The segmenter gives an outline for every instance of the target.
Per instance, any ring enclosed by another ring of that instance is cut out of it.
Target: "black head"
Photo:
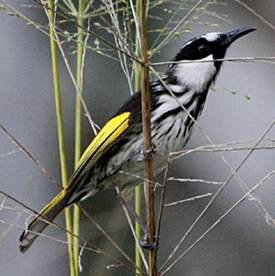
[[[183,45],[180,51],[175,57],[172,61],[191,60],[199,60],[207,57],[212,54],[213,59],[220,59],[224,58],[227,49],[234,41],[243,36],[251,32],[256,30],[256,28],[242,28],[226,33],[209,33],[193,39],[189,41]]]
[[[178,84],[179,83],[184,86],[195,87],[199,91],[206,91],[209,86],[214,82],[216,77],[220,70],[222,61],[210,62],[211,60],[216,59],[223,59],[229,46],[236,40],[241,37],[255,30],[255,28],[242,28],[226,33],[209,33],[195,38],[185,43],[172,61],[199,61],[208,60],[209,62],[195,63],[174,63],[169,66],[166,74],[170,83]]]

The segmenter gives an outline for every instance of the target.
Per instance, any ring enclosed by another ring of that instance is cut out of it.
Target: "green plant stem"
[[[77,76],[77,84],[78,88],[82,93],[82,84],[83,80],[82,77],[82,73],[83,59],[82,61],[83,53],[83,32],[82,28],[84,23],[83,17],[85,6],[85,1],[79,0],[78,5],[78,11],[79,13],[77,22],[78,22],[79,27],[77,27],[77,70],[76,74]],[[81,156],[82,132],[82,103],[80,98],[78,94],[76,94],[75,132],[75,169],[76,169]],[[77,267],[78,263],[79,247],[79,241],[78,237],[80,232],[80,208],[75,203],[74,208],[73,231],[74,235],[73,239],[74,249],[74,256],[75,266]],[[78,270],[76,274],[78,276]]]
[[[55,100],[57,119],[58,136],[59,146],[60,160],[62,180],[62,185],[64,188],[67,186],[68,182],[67,166],[66,161],[65,144],[63,124],[62,111],[60,90],[59,79],[58,61],[57,54],[57,48],[55,40],[55,36],[53,28],[54,20],[54,0],[49,0],[49,5],[50,9],[48,10],[50,19],[52,23],[50,26],[50,40],[52,63],[53,77],[55,97]],[[73,239],[71,234],[67,233],[68,247],[69,256],[70,264],[70,268],[71,276],[76,276],[75,272],[76,270],[74,258],[73,253]],[[68,207],[65,211],[66,227],[69,232],[73,231],[72,230],[71,211]]]

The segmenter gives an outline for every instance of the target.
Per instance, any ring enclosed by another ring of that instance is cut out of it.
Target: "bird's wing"
[[[82,175],[89,171],[90,169],[101,156],[124,134],[129,130],[129,122],[130,112],[125,112],[113,118],[109,121],[107,123],[93,140],[84,152],[79,162],[76,170],[72,178]]]
[[[84,152],[78,164],[78,166],[75,172],[71,178],[71,183],[78,183],[77,179],[81,179],[89,172],[92,167],[100,158],[103,154],[107,152],[109,148],[115,144],[136,125],[139,120],[141,120],[141,99],[140,94],[141,93],[137,92],[119,109],[112,119],[110,119],[93,140]]]
[[[71,203],[70,200],[75,191],[79,188],[83,179],[86,179],[88,173],[91,168],[104,153],[124,135],[132,128],[139,119],[136,113],[135,114],[128,111],[125,111],[115,116],[104,126],[85,151],[82,156],[79,162],[78,167],[69,182],[69,185],[58,194],[36,217],[28,226],[26,230],[22,234],[20,238],[20,250],[23,254],[29,248],[38,236],[48,225],[48,221],[53,221],[57,215],[63,211],[65,207]]]

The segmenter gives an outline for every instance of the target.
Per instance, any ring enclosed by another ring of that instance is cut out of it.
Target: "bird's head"
[[[257,29],[254,28],[242,28],[226,33],[222,33],[218,32],[214,33],[209,33],[192,39],[185,43],[172,61],[200,61],[218,59],[222,59],[225,57],[226,51],[231,44],[239,38]],[[168,70],[168,75],[176,77],[177,81],[184,85],[197,86],[204,86],[213,81],[220,69],[222,61],[216,61],[214,62],[203,62],[171,64]]]

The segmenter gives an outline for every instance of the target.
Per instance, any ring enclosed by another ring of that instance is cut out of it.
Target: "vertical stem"
[[[144,150],[150,153],[145,157],[145,164],[146,192],[146,208],[147,218],[148,236],[148,240],[149,244],[154,244],[155,228],[154,203],[154,186],[151,184],[153,180],[152,152],[150,152],[151,148],[151,113],[149,81],[148,59],[147,46],[147,27],[146,10],[147,6],[146,4],[146,0],[141,0],[140,11],[140,21],[141,53],[141,83],[142,105],[143,132],[144,136]],[[156,264],[156,251],[153,249],[149,251],[149,268],[148,275],[152,276],[156,275],[157,271]]]
[[[135,188],[135,210],[137,214],[137,215],[141,216],[141,197],[142,187],[141,185],[137,185]],[[135,68],[135,91],[141,90],[140,89],[140,64],[138,63],[136,63]],[[135,249],[135,260],[137,267],[139,267],[141,270],[142,262],[141,255],[140,253],[138,244],[136,244]],[[138,240],[140,239],[142,235],[141,228],[138,222],[136,220],[135,225],[135,229]],[[140,275],[140,270],[136,269],[137,276],[138,275]],[[140,55],[140,53],[138,53],[138,58]]]
[[[139,215],[140,217],[141,213],[141,185],[139,185],[135,187],[135,210],[138,216]],[[138,268],[136,268],[136,275],[141,275],[142,262],[141,255],[139,249],[138,244],[136,244],[135,249],[135,263]],[[135,221],[135,230],[138,240],[140,239],[142,235],[140,226],[137,221],[136,223]],[[140,269],[140,270],[138,269],[139,267]]]
[[[79,160],[81,156],[81,141],[82,131],[81,127],[82,123],[82,102],[80,97],[77,92],[76,95],[76,104],[75,125],[75,168],[77,167]],[[82,65],[83,49],[83,31],[81,27],[77,27],[77,73],[77,85],[80,92],[82,92],[82,82],[83,84],[82,75],[82,69],[83,63]],[[79,13],[78,20],[77,22],[79,26],[83,26],[84,22],[83,19],[84,5],[83,0],[79,0]]]
[[[142,189],[141,185],[139,185],[135,187],[135,210],[137,214],[137,215],[141,216],[141,187]],[[137,269],[142,267],[142,262],[141,255],[140,253],[138,244],[136,244],[135,247],[135,262],[137,267],[136,269],[136,273],[137,275],[141,275],[141,270]],[[135,61],[135,91],[137,91],[141,89],[140,83],[141,79],[140,69],[141,67],[139,63]],[[136,37],[135,41],[136,47],[136,56],[140,58],[141,57],[139,35],[138,36],[139,30],[136,30]],[[140,239],[142,235],[141,228],[138,222],[136,220],[135,225],[135,229],[138,240],[140,240]],[[136,1],[136,14],[137,18],[140,18],[139,13],[140,15],[140,1]]]
[[[80,97],[77,92],[76,97],[76,102],[75,125],[75,169],[76,169],[81,156],[82,124],[82,103]],[[82,61],[83,53],[83,30],[79,27],[77,27],[77,73],[76,71],[77,79],[77,85],[81,93],[82,91],[82,73],[83,59]],[[74,256],[75,266],[77,267],[78,263],[79,247],[79,241],[78,237],[80,232],[80,208],[75,203],[74,209],[73,232],[75,236],[73,237],[74,251]],[[85,2],[83,0],[79,0],[78,7],[78,17],[77,22],[79,26],[83,26],[84,23],[83,16],[85,6]],[[78,269],[76,274],[78,276]]]
[[[49,0],[49,8],[48,13],[52,24],[49,24],[50,28],[50,40],[52,63],[53,77],[55,97],[56,112],[57,118],[58,137],[59,145],[60,162],[61,168],[62,181],[62,185],[64,188],[67,186],[68,180],[66,160],[65,145],[63,124],[62,111],[60,90],[59,79],[58,61],[57,54],[57,49],[55,39],[55,34],[53,29],[55,20],[54,9],[54,0]],[[73,239],[71,234],[67,233],[68,247],[69,256],[70,264],[70,268],[71,276],[75,276],[75,272],[76,270],[73,253],[73,249],[72,242],[73,244]],[[72,232],[71,210],[68,208],[65,209],[66,227],[69,232]]]

